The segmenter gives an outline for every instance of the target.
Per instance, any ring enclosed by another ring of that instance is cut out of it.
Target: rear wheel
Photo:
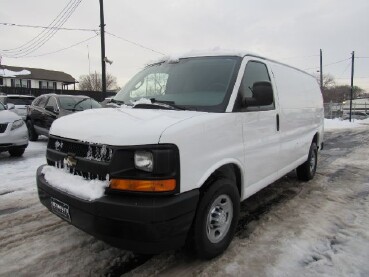
[[[314,178],[317,166],[318,155],[317,146],[315,142],[313,142],[310,147],[310,148],[307,161],[301,165],[296,169],[298,179],[302,181],[308,181]]]
[[[29,140],[32,141],[37,141],[38,139],[38,134],[37,134],[31,121],[32,120],[27,120],[26,123],[28,131]]]
[[[13,149],[9,149],[9,154],[14,157],[18,157],[22,156],[25,151],[25,148],[11,148]]]
[[[193,237],[192,244],[199,258],[210,259],[220,254],[226,250],[230,243],[234,235],[238,220],[240,205],[240,198],[237,187],[232,180],[221,178],[212,183],[204,192],[203,196],[199,204],[193,226]]]

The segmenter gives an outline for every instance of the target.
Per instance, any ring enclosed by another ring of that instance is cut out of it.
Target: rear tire
[[[39,136],[36,132],[32,123],[31,120],[27,120],[26,123],[28,131],[29,140],[32,141],[37,141]]]
[[[238,221],[240,205],[240,198],[238,190],[233,181],[225,178],[221,178],[216,180],[205,190],[198,206],[192,229],[192,237],[191,244],[198,257],[204,259],[210,259],[217,256],[225,251],[233,238]]]
[[[11,148],[13,149],[9,149],[9,152],[10,156],[15,157],[20,157],[24,154],[25,150],[25,148]]]
[[[305,182],[310,180],[313,179],[316,171],[317,165],[318,155],[317,146],[315,142],[313,142],[310,147],[310,148],[307,161],[301,165],[296,169],[298,179]]]

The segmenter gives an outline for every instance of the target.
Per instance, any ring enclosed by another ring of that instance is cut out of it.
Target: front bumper
[[[196,190],[176,195],[166,196],[154,196],[120,195],[116,194],[108,195],[93,201],[86,201],[73,196],[49,186],[42,173],[42,165],[37,171],[37,183],[39,196],[41,203],[51,211],[51,197],[68,204],[71,221],[70,223],[80,229],[112,245],[139,253],[154,254],[169,250],[180,248],[184,244],[195,214],[200,192]]]
[[[7,151],[12,148],[22,147],[26,148],[28,144],[28,133],[27,128],[25,124],[19,128],[12,131],[11,130],[11,125],[13,124],[9,123],[5,131],[2,133],[0,133],[0,152],[5,151]]]

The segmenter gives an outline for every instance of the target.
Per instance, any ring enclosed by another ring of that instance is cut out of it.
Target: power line
[[[8,26],[13,27],[26,27],[30,28],[47,29],[53,29],[71,31],[83,31],[96,32],[99,30],[95,29],[77,28],[73,28],[53,27],[45,26],[33,25],[29,25],[10,23],[1,23],[0,21],[0,25]]]
[[[31,45],[21,50],[22,53],[13,54],[17,57],[23,57],[34,52],[40,48],[55,35],[58,31],[57,29],[53,29],[55,30],[50,30],[46,31],[46,35],[45,36],[40,38],[33,46]],[[61,27],[70,17],[76,9],[82,0],[76,0],[78,1],[74,2],[57,22],[57,27]]]
[[[6,53],[2,55],[11,58],[19,58],[24,57],[36,51],[40,48],[56,34],[60,30],[58,30],[70,17],[79,5],[82,0],[71,0],[63,10],[53,21],[49,26],[47,26],[51,28],[45,29],[34,38],[30,41],[22,46],[11,50],[6,50],[6,52],[10,52],[10,54]]]
[[[282,58],[279,60],[287,60],[292,59],[307,58],[313,57],[317,57],[320,55],[318,55],[314,54],[316,55],[301,56],[295,56]]]
[[[343,60],[338,61],[323,65],[324,67],[336,64],[341,63],[345,61],[349,60],[352,58],[348,58]]]
[[[142,48],[156,53],[165,56],[163,55],[167,55],[163,53],[148,47],[138,43],[132,41],[127,39],[113,34],[109,32],[105,31],[105,33],[109,35],[122,40],[129,43],[137,46]]]
[[[37,55],[28,56],[25,58],[28,58],[39,57],[53,54],[61,52],[69,49],[74,47],[91,40],[100,35],[98,34],[95,35],[84,40],[77,43],[76,43],[64,48],[62,48],[58,50],[50,52]]]
[[[11,51],[20,49],[30,44],[43,34],[46,30],[43,30],[35,37],[29,41],[25,43],[18,47],[10,49],[6,49],[2,51],[10,52]],[[54,19],[48,26],[49,27],[51,27],[56,20],[63,14],[64,17],[65,11],[69,6],[72,2],[76,0],[70,0],[68,3],[58,15]]]
[[[340,63],[344,62],[345,61],[352,59],[350,58],[346,58],[348,59],[341,60],[327,64],[323,65],[323,67],[325,67]],[[319,69],[319,67],[310,67],[312,68],[307,68],[303,70]]]
[[[351,64],[351,60],[347,65],[343,71],[340,75],[341,76],[345,75],[344,74],[350,66]]]

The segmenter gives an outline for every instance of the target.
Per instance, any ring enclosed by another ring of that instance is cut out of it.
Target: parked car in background
[[[10,110],[21,116],[23,120],[25,120],[27,115],[27,108],[32,102],[35,98],[34,96],[26,95],[0,95],[0,102],[1,102]],[[13,104],[14,105],[9,105],[9,104]]]
[[[50,94],[46,94],[40,96],[35,99],[29,107],[28,112],[26,119],[28,130],[29,137],[30,141],[36,141],[39,135],[43,135],[48,136],[51,125],[55,119],[68,115],[72,113],[81,111],[89,109],[101,108],[101,104],[89,97],[85,96],[64,95]]]
[[[7,108],[0,102],[0,152],[8,151],[11,156],[17,157],[22,156],[25,150],[28,145],[28,135],[26,126],[24,122],[21,117],[14,113],[5,109]]]
[[[351,116],[352,119],[361,120],[369,118],[369,115],[366,113],[362,111],[352,111]],[[350,118],[350,113],[348,112],[344,112],[343,116],[343,120],[346,120]]]

